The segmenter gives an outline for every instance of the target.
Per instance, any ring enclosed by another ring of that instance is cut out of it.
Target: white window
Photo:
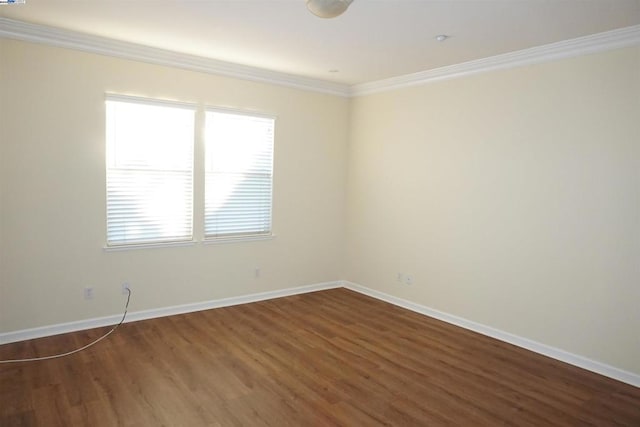
[[[206,114],[205,159],[205,239],[217,239],[240,238],[267,236],[271,234],[272,188],[274,127],[275,118],[218,110],[207,110]]]
[[[193,239],[192,225],[193,209],[193,163],[195,106],[183,104],[119,96],[107,95],[106,107],[107,246],[188,241]]]

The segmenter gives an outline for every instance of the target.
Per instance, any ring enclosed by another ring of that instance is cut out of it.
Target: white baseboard
[[[130,322],[236,305],[342,287],[395,305],[499,340],[608,377],[640,388],[640,375],[633,373],[518,336],[425,306],[347,281],[335,281],[316,284],[208,301],[133,312],[128,314],[125,322]],[[114,315],[3,333],[0,334],[0,344],[4,344],[117,324],[121,318],[121,314]]]
[[[602,375],[640,388],[640,375],[630,372],[599,362],[521,337],[484,325],[425,306],[384,293],[366,287],[352,282],[342,281],[343,287],[418,313],[488,336],[549,357]]]
[[[342,282],[325,282],[304,286],[284,289],[221,299],[188,304],[165,307],[128,313],[124,323],[173,315],[254,302],[318,291],[342,287]],[[9,332],[0,334],[0,345],[15,342],[89,329],[117,324],[122,319],[122,314],[46,326]]]

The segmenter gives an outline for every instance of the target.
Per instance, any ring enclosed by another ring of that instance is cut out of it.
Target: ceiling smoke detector
[[[353,0],[306,0],[306,5],[310,12],[319,17],[324,18],[333,18],[338,16],[345,12]]]

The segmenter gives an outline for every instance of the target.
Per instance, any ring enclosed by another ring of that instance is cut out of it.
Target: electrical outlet
[[[260,267],[256,267],[254,270],[254,276],[255,278],[259,278],[261,274],[261,270]]]
[[[127,282],[123,283],[122,282],[122,286],[121,291],[123,295],[128,295],[131,288],[130,284]]]
[[[94,296],[94,289],[91,287],[85,287],[84,290],[84,299],[87,300],[92,300]]]
[[[414,280],[412,275],[407,274],[404,279],[404,283],[407,285],[412,285]]]
[[[404,280],[404,275],[402,273],[398,272],[397,275],[397,282],[402,283]]]

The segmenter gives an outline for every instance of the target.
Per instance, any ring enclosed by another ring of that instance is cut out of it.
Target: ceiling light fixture
[[[319,17],[324,18],[333,18],[338,16],[345,12],[353,0],[306,0],[306,5],[310,12]]]

